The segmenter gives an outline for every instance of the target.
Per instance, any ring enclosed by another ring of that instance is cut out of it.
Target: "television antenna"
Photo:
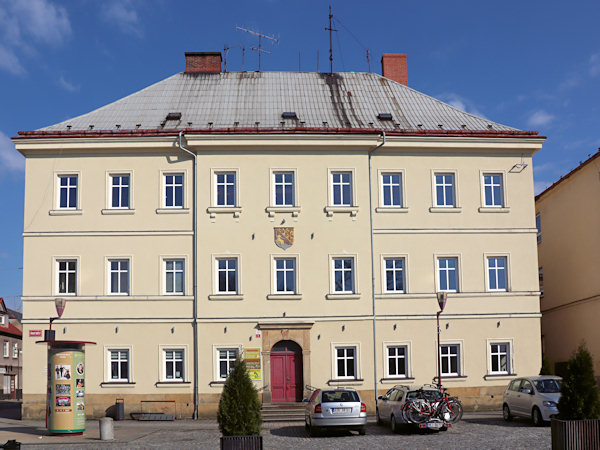
[[[241,48],[242,52],[242,70],[240,71],[244,72],[244,63],[245,51],[245,47],[242,45],[227,46],[227,44],[225,44],[224,49],[224,71],[227,72],[227,59],[228,51],[231,49],[237,48]]]
[[[326,27],[325,30],[329,31],[329,51],[330,69],[330,73],[333,73],[333,62],[332,43],[332,32],[335,31],[337,32],[338,30],[332,28],[332,21],[333,17],[331,5],[329,5],[329,27]]]
[[[258,51],[258,67],[259,73],[261,70],[261,54],[266,53],[271,54],[271,52],[266,50],[262,50],[262,38],[268,39],[272,41],[272,43],[278,43],[280,40],[272,36],[265,35],[256,31],[237,26],[236,27],[237,30],[243,31],[258,37],[258,47],[251,46],[250,49]]]

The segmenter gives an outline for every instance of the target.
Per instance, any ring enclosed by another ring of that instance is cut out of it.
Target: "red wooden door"
[[[302,356],[300,347],[296,344],[290,341],[282,341],[274,346],[271,352],[270,362],[271,368],[271,390],[273,402],[292,402],[301,401],[302,389]]]

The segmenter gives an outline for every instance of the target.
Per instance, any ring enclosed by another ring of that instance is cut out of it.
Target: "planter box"
[[[572,449],[581,450],[592,450],[600,448],[600,419],[578,420],[562,420],[552,418],[551,423],[552,450],[568,450]]]
[[[220,442],[220,446],[221,450],[263,450],[263,443],[262,436],[258,435],[247,435],[245,436],[222,436]]]

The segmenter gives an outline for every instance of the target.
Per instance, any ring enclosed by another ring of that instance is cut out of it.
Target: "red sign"
[[[32,337],[41,337],[42,335],[42,330],[29,330],[29,336]]]

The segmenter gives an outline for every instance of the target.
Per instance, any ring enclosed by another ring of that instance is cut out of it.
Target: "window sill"
[[[157,208],[156,210],[156,214],[189,214],[190,210],[189,208],[174,207],[172,208]]]
[[[461,207],[431,207],[430,206],[429,211],[433,213],[460,213],[462,209]]]
[[[332,217],[334,213],[350,213],[350,217],[355,217],[357,215],[359,208],[358,206],[326,206],[325,209],[324,209],[328,217]]]
[[[155,383],[155,387],[173,387],[186,386],[191,385],[191,382],[187,381],[160,381]]]
[[[387,378],[382,378],[380,379],[380,383],[385,384],[398,384],[399,382],[406,381],[413,381],[416,379],[412,377],[389,377]]]
[[[106,388],[118,387],[123,388],[131,388],[135,387],[136,383],[135,382],[115,381],[112,381],[108,382],[101,382],[99,387]]]
[[[337,294],[328,294],[325,296],[327,300],[355,300],[360,299],[361,295],[360,293],[341,293]]]
[[[233,217],[239,217],[241,212],[242,212],[242,208],[238,206],[234,206],[236,207],[209,207],[207,208],[207,212],[210,216],[210,218],[215,218],[217,213],[218,214],[233,214]]]
[[[302,299],[302,295],[300,294],[270,294],[266,296],[267,300],[300,300]]]
[[[364,383],[364,379],[352,378],[348,378],[350,379],[331,379],[327,381],[327,385],[332,386],[353,385],[361,385]]]
[[[446,380],[449,381],[465,381],[468,377],[464,375],[443,375],[442,373],[442,381]],[[435,377],[436,379],[438,378],[436,377]]]
[[[135,213],[135,209],[130,209],[126,208],[120,209],[114,209],[110,208],[112,209],[102,209],[101,212],[102,215],[132,215]]]
[[[52,209],[54,210],[49,210],[49,215],[52,216],[74,215],[82,215],[82,210],[80,209]]]
[[[385,292],[380,294],[376,294],[375,297],[377,299],[397,299],[404,298],[406,297],[406,293],[405,291],[401,292],[397,292]]]
[[[276,213],[291,213],[293,217],[297,217],[301,211],[301,206],[270,206],[264,209],[268,213],[269,217],[274,217]]]
[[[233,294],[235,295],[227,294],[213,294],[208,296],[209,301],[210,300],[225,301],[239,301],[243,300],[243,295],[239,294]]]
[[[209,386],[213,387],[214,386],[224,386],[226,382],[226,381],[222,380],[224,381],[211,381],[209,384]]]
[[[385,207],[376,207],[375,210],[378,213],[406,213],[409,211],[407,207],[394,207],[389,206]]]
[[[481,213],[508,213],[511,209],[507,207],[479,207],[478,210]]]
[[[504,373],[500,374],[487,374],[483,376],[484,380],[493,379],[505,379],[512,378],[517,376],[517,374],[513,373]]]

